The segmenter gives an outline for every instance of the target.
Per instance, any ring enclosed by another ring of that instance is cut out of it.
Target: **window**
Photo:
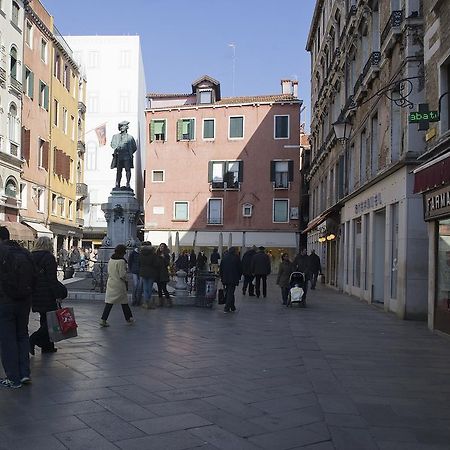
[[[152,170],[152,182],[164,182],[165,180],[165,174],[163,170]]]
[[[66,135],[68,131],[68,112],[66,108],[63,108],[63,131]]]
[[[362,241],[361,237],[362,235],[361,218],[358,218],[353,221],[353,282],[353,286],[360,287],[361,283],[361,255]]]
[[[30,98],[33,99],[34,93],[34,75],[28,67],[25,67],[24,74],[24,86],[23,86],[25,94]]]
[[[25,32],[25,42],[28,47],[32,48],[32,34],[33,28],[32,30],[32,25],[27,19],[26,23]]]
[[[177,139],[178,141],[187,140],[194,140],[195,138],[195,119],[191,118],[193,119],[181,119],[177,121]]]
[[[49,107],[49,89],[47,85],[39,79],[39,106],[48,111]]]
[[[17,190],[17,185],[16,181],[12,178],[11,178],[9,179],[8,179],[5,185],[5,194],[7,197],[16,198],[18,193]]]
[[[17,49],[13,46],[10,51],[10,75],[13,79],[17,80],[17,69],[18,65],[17,56]]]
[[[244,117],[242,116],[233,116],[229,118],[229,138],[232,139],[240,139],[244,137]]]
[[[41,139],[39,139],[38,142],[38,166],[39,168],[43,168],[44,166],[44,141]]]
[[[442,104],[441,103],[440,131],[442,134],[450,129],[450,99],[448,94],[443,95],[450,91],[450,57],[440,68],[440,75],[439,79],[440,93]]]
[[[189,219],[189,206],[187,201],[175,201],[174,204],[174,219],[172,220],[179,221],[188,221]]]
[[[273,222],[276,223],[288,223],[289,221],[289,200],[287,199],[274,199],[273,202]]]
[[[391,110],[390,121],[391,129],[390,138],[391,162],[396,162],[403,153],[402,136],[402,131],[401,108],[396,103],[392,101],[391,104]]]
[[[41,60],[45,63],[47,63],[48,51],[47,52],[48,47],[47,42],[43,39],[41,39],[41,45],[40,54]]]
[[[71,71],[68,65],[64,65],[63,80],[63,84],[66,89],[70,92],[71,80]]]
[[[200,91],[199,94],[199,103],[202,104],[211,104],[212,102],[212,91],[210,90],[206,90],[204,91]]]
[[[215,119],[203,119],[203,139],[206,140],[211,140],[215,139]]]
[[[58,203],[60,207],[60,215],[61,217],[65,217],[65,212],[66,214],[65,207],[65,203],[66,203],[64,198],[59,196]]]
[[[278,116],[274,116],[274,138],[277,139],[289,139],[289,115],[282,115]]]
[[[72,200],[68,200],[68,206],[67,215],[69,219],[72,219],[73,217],[73,202]]]
[[[219,198],[212,198],[208,200],[207,217],[207,224],[214,225],[219,225],[223,224],[223,199]]]
[[[243,205],[242,214],[243,212],[243,217],[251,217],[252,215],[253,209],[253,205],[248,203],[246,203]]]
[[[17,27],[19,27],[19,14],[20,8],[18,4],[14,1],[12,3],[12,16],[11,20],[13,24]]]
[[[37,207],[38,211],[43,212],[44,210],[44,190],[42,189],[37,189],[36,191],[37,203]]]
[[[9,110],[9,137],[10,141],[17,142],[18,142],[17,131],[17,108],[15,104],[11,103]]]
[[[378,171],[379,167],[379,153],[378,130],[378,116],[376,113],[371,120],[371,169],[372,175],[376,175]]]
[[[91,141],[87,143],[86,148],[86,170],[89,171],[93,171],[97,169],[97,144],[93,141]]]
[[[98,105],[99,101],[98,96],[99,95],[91,93],[88,97],[88,100],[87,109],[89,113],[98,113]]]
[[[53,75],[59,80],[61,80],[61,58],[60,54],[55,51],[54,71]]]
[[[366,166],[367,168],[367,142],[366,129],[365,129],[361,132],[360,139],[360,168],[359,172],[360,185],[364,184],[367,179],[366,175],[367,173]]]
[[[51,209],[52,214],[55,215],[56,215],[57,209],[57,196],[56,194],[52,194]]]
[[[166,141],[166,122],[165,118],[160,120],[151,120],[150,125],[150,142],[157,141]]]
[[[70,126],[71,140],[74,141],[75,141],[75,117],[71,115],[70,122]]]
[[[54,100],[53,109],[53,113],[54,117],[53,118],[53,122],[55,126],[58,126],[59,122],[59,103],[55,98]]]
[[[209,161],[208,166],[208,181],[211,185],[211,189],[239,189],[240,184],[243,180],[243,161],[237,160],[239,161]]]
[[[287,161],[271,161],[271,170],[270,179],[273,184],[275,189],[289,189],[289,183],[293,181],[293,163],[292,159]]]
[[[20,207],[23,209],[26,209],[27,207],[27,184],[25,183],[20,183],[20,199],[21,203]]]
[[[128,113],[130,110],[130,96],[129,92],[125,91],[121,92],[120,91],[119,100],[119,111],[122,113]]]

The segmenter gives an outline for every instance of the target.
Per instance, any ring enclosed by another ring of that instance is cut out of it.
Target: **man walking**
[[[264,299],[267,295],[267,277],[271,272],[271,263],[269,255],[267,255],[263,246],[260,246],[255,254],[252,259],[252,273],[255,277],[255,281],[256,295],[259,299],[261,292],[261,280],[262,282],[262,291]]]
[[[216,275],[219,271],[219,261],[221,257],[218,251],[218,248],[214,248],[212,253],[210,257],[210,271],[215,273]]]
[[[31,304],[31,296],[34,288],[36,272],[30,253],[16,242],[10,240],[10,235],[7,227],[0,227],[0,336],[1,358],[6,377],[0,380],[0,387],[15,389],[20,388],[24,384],[30,382],[29,340],[28,331],[29,316]]]
[[[224,309],[224,313],[233,312],[236,310],[235,303],[235,289],[242,275],[242,268],[240,258],[236,253],[236,249],[234,247],[230,247],[220,263],[220,277],[226,293],[225,296],[226,301]]]
[[[307,252],[306,248],[303,248],[300,252],[295,258],[293,262],[294,267],[294,271],[300,272],[304,274],[305,281],[304,284],[304,293],[301,300],[305,302],[308,288],[308,282],[310,278],[310,261]]]
[[[252,261],[253,257],[256,253],[256,246],[251,246],[253,247],[245,252],[242,258],[242,269],[244,278],[244,282],[242,291],[243,295],[245,295],[248,287],[249,296],[254,296],[254,286],[253,281],[254,277],[252,273]]]
[[[312,249],[309,258],[310,267],[311,275],[311,290],[314,290],[317,282],[318,275],[322,273],[322,271],[320,257],[316,254],[314,249]]]

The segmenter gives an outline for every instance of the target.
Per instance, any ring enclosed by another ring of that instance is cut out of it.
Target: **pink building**
[[[298,85],[296,81],[282,80],[282,94],[244,97],[221,98],[219,82],[208,76],[204,76],[192,83],[192,92],[188,94],[148,94],[149,108],[145,111],[148,128],[145,179],[145,239],[156,245],[161,242],[172,244],[174,251],[178,241],[180,248],[196,248],[208,251],[214,247],[235,247],[265,246],[275,256],[286,249],[295,254],[298,243],[300,111],[301,102],[298,98]]]

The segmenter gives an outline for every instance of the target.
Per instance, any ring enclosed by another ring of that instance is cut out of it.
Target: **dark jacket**
[[[221,257],[218,251],[213,252],[210,257],[210,260],[211,264],[218,264]]]
[[[37,312],[44,313],[48,311],[52,311],[57,309],[56,300],[56,286],[58,282],[57,277],[57,263],[55,257],[49,251],[41,250],[31,252],[31,255],[36,266],[37,274],[37,278],[35,290],[32,297],[32,311]]]
[[[142,246],[139,256],[139,264],[140,266],[139,275],[144,278],[149,279],[156,281],[159,279],[160,273],[160,269],[161,265],[159,259],[154,250],[152,246]]]
[[[199,252],[197,256],[197,269],[201,271],[203,271],[206,269],[207,257],[201,252]]]
[[[139,275],[140,268],[139,267],[139,253],[135,250],[133,250],[130,255],[129,258],[128,262],[128,266],[130,273]]]
[[[298,254],[295,258],[293,262],[295,270],[304,273],[306,278],[309,279],[311,271],[310,266],[310,259],[308,255],[304,255]]]
[[[176,269],[179,270],[183,270],[186,272],[188,272],[189,266],[188,254],[180,254],[175,263]]]
[[[271,263],[270,258],[265,252],[260,250],[261,251],[256,252],[252,259],[252,274],[257,275],[269,275],[271,272]]]
[[[283,261],[280,263],[276,284],[277,284],[282,288],[290,287],[289,286],[289,280],[290,276],[294,270],[294,267],[291,261]]]
[[[224,285],[238,285],[240,279],[242,275],[242,267],[241,262],[239,256],[232,252],[228,252],[223,258],[220,264],[220,276],[221,280]]]
[[[249,276],[247,275],[252,275],[252,261],[253,257],[256,253],[256,250],[252,248],[252,249],[247,250],[244,254],[242,258],[242,266],[243,274]]]
[[[167,282],[170,280],[168,267],[170,263],[170,255],[168,254],[163,254],[159,252],[157,254],[159,265],[159,276],[157,280],[157,281],[162,282]]]
[[[309,256],[309,259],[310,269],[312,273],[320,273],[322,272],[321,265],[320,257],[316,254],[315,253],[311,253]]]
[[[189,268],[197,267],[196,266],[197,262],[197,258],[195,254],[196,253],[192,251],[189,255]]]

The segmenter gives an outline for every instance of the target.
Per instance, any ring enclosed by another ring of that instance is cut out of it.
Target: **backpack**
[[[25,300],[31,297],[36,283],[36,269],[32,258],[29,251],[17,245],[4,245],[2,249],[6,250],[0,261],[0,277],[5,294],[14,300]]]

